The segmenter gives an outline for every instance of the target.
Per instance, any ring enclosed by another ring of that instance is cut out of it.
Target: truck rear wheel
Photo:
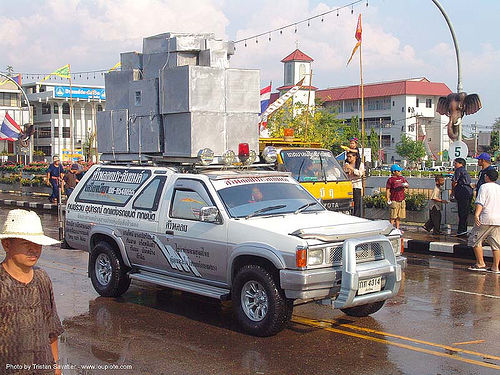
[[[293,306],[293,300],[286,299],[283,291],[279,288],[272,275],[263,267],[256,265],[246,265],[239,270],[233,282],[232,294],[233,310],[238,321],[244,330],[253,335],[262,337],[275,335],[283,329],[289,321],[292,314]]]
[[[101,296],[108,297],[116,297],[120,296],[127,291],[131,281],[127,274],[126,268],[121,259],[109,243],[105,241],[100,241],[91,251],[89,268],[91,281],[95,289]]]
[[[341,311],[350,316],[357,317],[365,317],[370,315],[376,312],[382,308],[385,302],[385,299],[384,301],[380,301],[363,305],[351,307],[349,308],[341,309]]]

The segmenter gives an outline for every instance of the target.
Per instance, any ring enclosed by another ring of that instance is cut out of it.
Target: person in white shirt
[[[500,186],[496,182],[498,178],[498,172],[493,169],[489,169],[484,173],[485,177],[485,182],[479,189],[475,203],[476,204],[474,217],[475,225],[469,236],[468,244],[473,247],[476,260],[476,264],[468,268],[468,270],[475,271],[489,272],[497,274],[500,274],[499,266],[500,258]],[[492,268],[487,268],[484,261],[482,243],[486,239],[492,248],[493,256]]]
[[[352,151],[348,151],[346,156],[347,160],[344,166],[344,170],[347,174],[352,183],[353,189],[354,211],[354,216],[361,217],[362,193],[362,181],[364,174],[365,170],[364,165],[361,161],[361,159],[358,163],[359,154]]]

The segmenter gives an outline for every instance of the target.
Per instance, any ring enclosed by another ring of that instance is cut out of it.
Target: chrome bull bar
[[[378,235],[359,239],[348,239],[344,241],[343,248],[342,277],[340,293],[333,303],[333,308],[347,308],[385,300],[398,294],[402,277],[401,267],[397,262],[393,249],[389,240],[384,235]],[[378,243],[383,247],[384,259],[365,263],[356,263],[356,247],[359,245],[374,242]],[[374,278],[380,276],[385,277],[385,286],[382,290],[364,295],[356,295],[358,290],[360,280]]]

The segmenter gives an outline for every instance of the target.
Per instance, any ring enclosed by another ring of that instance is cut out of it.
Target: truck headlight
[[[310,250],[309,248],[308,255],[308,265],[318,265],[323,263],[323,249]]]

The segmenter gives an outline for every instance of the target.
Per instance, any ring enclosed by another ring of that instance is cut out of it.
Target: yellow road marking
[[[404,336],[393,334],[386,332],[363,327],[361,327],[349,324],[339,324],[334,320],[323,319],[322,321],[333,324],[337,324],[342,327],[350,328],[351,329],[391,337],[399,339],[413,342],[425,345],[432,346],[440,348],[451,351],[478,356],[485,358],[496,360],[500,360],[500,357],[484,353],[477,352],[446,345],[439,344],[417,339],[412,338]],[[298,316],[296,317],[302,318],[309,319],[307,318]]]
[[[454,292],[467,294],[481,296],[498,299],[500,299],[500,296],[484,294],[479,293],[471,292],[460,290],[451,289],[448,291]]]
[[[454,345],[459,345],[474,344],[483,343],[486,341],[484,340],[473,340],[475,341],[458,342],[451,344]]]
[[[398,347],[414,351],[451,359],[476,365],[500,370],[500,365],[491,364],[471,359],[459,357],[455,355],[431,350],[396,342],[392,342],[388,340],[352,332],[339,329],[333,328],[326,322],[295,316],[292,319],[293,322],[309,326],[321,328],[327,331],[372,341],[384,344]]]

